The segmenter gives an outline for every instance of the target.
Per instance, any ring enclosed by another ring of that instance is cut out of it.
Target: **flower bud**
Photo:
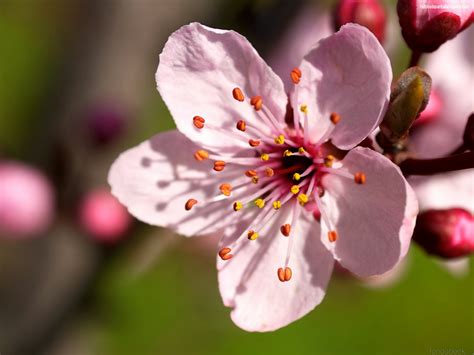
[[[99,188],[88,193],[84,198],[79,207],[79,218],[82,228],[96,240],[105,243],[112,243],[116,242],[122,238],[130,226],[132,219],[125,207],[121,205],[117,199],[105,188]]]
[[[413,238],[423,249],[430,254],[445,258],[455,258],[465,256],[471,254],[474,250],[474,219],[472,214],[461,208],[454,208],[446,210],[431,210],[421,213],[418,217]]]
[[[406,42],[411,49],[418,52],[433,52],[446,41],[455,37],[461,31],[468,27],[474,20],[472,5],[471,0],[398,0],[397,9],[399,20],[402,30],[402,34]]]
[[[103,145],[111,143],[118,138],[124,133],[126,121],[124,113],[116,106],[103,104],[101,105],[96,105],[90,108],[86,115],[86,132],[93,144],[98,145]]]
[[[464,132],[463,137],[464,146],[468,149],[473,150],[474,148],[474,113],[472,113],[468,118],[468,120],[466,124]]]
[[[334,24],[336,31],[343,25],[347,23],[356,23],[369,29],[377,38],[381,42],[383,42],[385,35],[386,16],[384,8],[378,0],[340,0],[337,5],[334,12]]]
[[[53,219],[54,213],[54,191],[48,179],[39,171],[23,163],[11,161],[0,161],[0,236],[8,238],[24,238],[36,236],[46,231]]]

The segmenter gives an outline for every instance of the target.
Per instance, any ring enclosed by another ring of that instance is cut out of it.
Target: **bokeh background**
[[[342,270],[333,277],[324,302],[303,319],[275,332],[264,334],[246,333],[233,325],[218,293],[215,265],[216,241],[208,238],[186,239],[163,229],[150,227],[133,220],[108,198],[107,170],[119,153],[158,132],[174,128],[174,124],[155,87],[154,77],[160,52],[169,34],[185,23],[198,21],[213,27],[234,29],[245,35],[263,56],[276,65],[287,54],[280,50],[293,29],[302,23],[328,22],[334,1],[274,0],[0,0],[0,163],[14,160],[42,172],[54,190],[54,206],[52,218],[46,229],[30,237],[3,236],[0,240],[0,354],[106,355],[139,354],[428,354],[443,350],[472,355],[474,349],[473,275],[468,271],[454,273],[413,245],[405,263],[387,278],[359,281]],[[401,40],[396,24],[395,1],[385,1],[391,24],[387,46],[396,76],[406,67],[409,52]],[[34,194],[22,201],[26,205],[38,203]],[[107,221],[115,221],[107,230]]]

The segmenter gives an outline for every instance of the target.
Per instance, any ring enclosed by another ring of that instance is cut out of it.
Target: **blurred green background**
[[[308,1],[139,0],[103,1],[1,0],[0,5],[0,157],[26,161],[44,170],[57,187],[59,210],[56,224],[48,235],[33,241],[18,242],[4,241],[0,243],[0,354],[141,354],[427,354],[463,350],[459,354],[474,353],[473,275],[456,277],[414,245],[400,277],[390,286],[374,288],[342,272],[333,277],[324,302],[309,315],[281,330],[266,334],[245,333],[234,325],[220,299],[216,280],[214,240],[187,239],[137,223],[125,240],[114,246],[100,246],[80,232],[74,217],[75,204],[83,192],[93,186],[105,185],[107,170],[119,152],[160,131],[173,128],[172,120],[155,89],[154,74],[161,49],[168,35],[180,26],[192,20],[218,27],[235,29],[247,36],[263,56],[271,52],[272,47],[300,12],[308,6]],[[111,102],[128,114],[126,135],[119,141],[102,148],[84,146],[80,133],[84,110],[98,102]],[[400,43],[392,58],[395,72],[399,73],[408,60],[406,47]],[[329,14],[333,1],[313,2],[315,16]],[[394,1],[385,3],[388,11],[395,17]]]

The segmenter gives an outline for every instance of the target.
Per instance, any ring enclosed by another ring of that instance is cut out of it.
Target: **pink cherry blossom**
[[[187,236],[221,233],[217,263],[220,292],[225,305],[232,308],[231,317],[238,326],[249,331],[268,331],[280,328],[304,316],[322,301],[336,260],[359,276],[381,274],[393,268],[407,253],[417,213],[417,203],[413,193],[397,166],[375,151],[357,146],[379,124],[387,105],[392,77],[389,60],[375,36],[360,25],[346,25],[337,33],[319,42],[289,74],[294,84],[289,93],[285,92],[283,82],[262,59],[248,41],[236,32],[214,29],[192,22],[171,35],[162,52],[156,76],[158,89],[176,123],[178,130],[159,134],[122,154],[112,166],[109,176],[113,194],[138,218],[150,224],[167,227]]]

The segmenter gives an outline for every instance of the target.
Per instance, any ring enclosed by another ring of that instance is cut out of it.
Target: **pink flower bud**
[[[36,236],[46,231],[52,221],[54,213],[54,191],[46,177],[39,171],[23,163],[11,161],[0,161],[0,235],[9,238],[24,238]]]
[[[403,36],[406,42],[411,49],[418,52],[433,52],[446,41],[453,38],[460,32],[469,26],[474,20],[472,4],[469,0],[399,0],[397,7],[398,14]]]
[[[334,14],[334,21],[335,29],[338,30],[343,25],[347,23],[356,23],[366,27],[375,35],[380,42],[384,41],[385,33],[386,17],[384,8],[378,0],[340,0],[336,7]]]
[[[418,217],[413,239],[430,254],[436,255],[445,258],[455,258],[468,255],[474,251],[474,217],[464,209],[456,208],[445,210],[431,210],[421,213]]]
[[[95,239],[101,242],[109,243],[113,243],[119,240],[124,236],[130,225],[132,220],[125,207],[121,205],[117,199],[105,188],[99,188],[88,193],[80,204],[79,211],[79,218],[82,228]]]

